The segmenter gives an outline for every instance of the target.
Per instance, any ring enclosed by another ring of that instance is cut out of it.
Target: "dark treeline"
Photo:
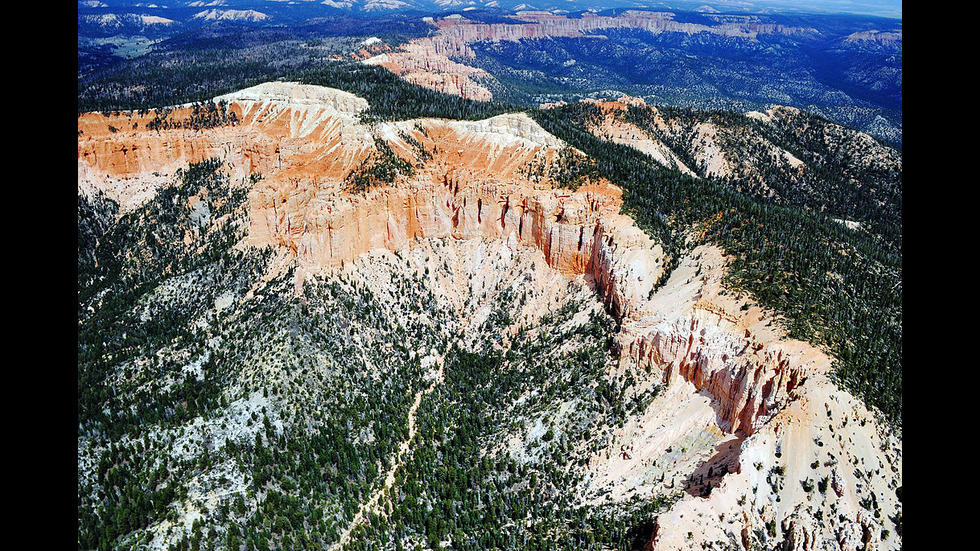
[[[489,102],[480,102],[437,92],[408,83],[386,69],[353,61],[334,60],[319,62],[297,59],[291,60],[293,66],[285,70],[270,66],[265,62],[234,57],[225,64],[225,55],[216,54],[207,60],[204,53],[195,53],[193,63],[135,63],[127,71],[110,70],[101,78],[79,82],[78,112],[100,111],[104,112],[158,109],[188,103],[206,103],[216,96],[272,80],[292,81],[341,89],[367,99],[371,107],[364,115],[372,119],[397,120],[420,117],[436,117],[458,119],[478,119],[517,110],[518,107]],[[169,82],[167,87],[141,86],[140,82]]]
[[[624,208],[642,228],[665,243],[667,252],[675,259],[684,250],[704,242],[718,243],[734,259],[728,282],[752,294],[764,306],[783,316],[792,336],[828,349],[836,359],[835,372],[840,382],[868,404],[880,409],[892,423],[902,424],[902,252],[875,235],[850,230],[818,210],[795,205],[776,205],[738,192],[720,182],[686,176],[677,171],[665,169],[631,147],[604,141],[583,130],[585,121],[596,112],[587,105],[577,104],[558,109],[531,112],[543,127],[593,158],[592,175],[604,177],[624,188]],[[891,231],[901,235],[901,226],[890,225]],[[692,242],[695,229],[703,230]]]
[[[615,325],[607,315],[595,312],[586,323],[559,332],[583,305],[572,303],[544,317],[533,335],[521,331],[504,354],[487,343],[483,350],[469,351],[452,344],[445,355],[445,381],[423,399],[418,411],[417,436],[408,463],[396,471],[396,484],[385,498],[391,500],[386,518],[371,517],[357,532],[356,549],[365,549],[368,542],[381,542],[386,548],[403,549],[402,541],[424,541],[432,549],[440,548],[440,542],[451,541],[453,548],[484,549],[551,549],[556,545],[572,549],[630,549],[638,526],[651,526],[658,513],[673,500],[665,497],[618,505],[578,505],[571,497],[582,482],[580,468],[601,445],[595,440],[605,426],[618,426],[629,416],[643,410],[656,393],[628,397],[634,380],[608,380],[604,374],[612,357],[609,350]],[[576,403],[574,422],[558,422],[548,410],[564,400]],[[503,443],[513,437],[531,439],[518,459]],[[549,427],[538,437],[522,434],[538,415]],[[504,291],[493,308],[503,314],[516,297]],[[560,344],[577,343],[572,351],[558,352]]]
[[[151,202],[137,211],[124,215],[114,224],[97,232],[79,231],[78,299],[79,303],[78,352],[78,420],[80,429],[105,431],[106,436],[116,438],[145,422],[163,422],[177,424],[197,414],[198,407],[214,403],[218,392],[216,380],[208,377],[186,381],[162,397],[141,391],[134,395],[140,406],[136,412],[119,406],[123,397],[108,384],[108,377],[118,362],[144,355],[162,343],[198,340],[188,326],[194,310],[168,309],[159,316],[143,320],[132,311],[136,303],[162,281],[216,262],[231,265],[236,254],[230,247],[242,238],[244,229],[233,221],[219,226],[212,222],[223,215],[239,214],[246,199],[244,189],[231,190],[218,161],[208,160],[191,166],[179,174],[177,184],[163,188]],[[188,199],[197,193],[209,197],[215,207],[208,220],[199,219],[187,206]],[[93,219],[92,212],[107,209],[105,200],[88,200],[79,196],[79,219]],[[193,247],[184,243],[185,234],[199,237]],[[105,411],[107,403],[117,413],[113,416]],[[171,407],[176,403],[186,403],[181,408]]]
[[[196,102],[207,102],[219,95],[277,78],[283,73],[266,61],[250,58],[236,52],[205,51],[192,53],[165,53],[145,56],[114,65],[78,80],[77,113],[94,112],[133,111],[155,109]]]
[[[895,421],[901,420],[901,206],[900,175],[844,172],[837,152],[784,125],[775,136],[778,144],[807,158],[816,192],[803,198],[790,186],[782,185],[783,204],[733,191],[731,182],[722,183],[690,178],[658,166],[631,148],[601,141],[582,130],[582,123],[595,113],[581,104],[534,114],[545,128],[586,152],[595,160],[597,173],[624,187],[626,206],[644,228],[662,240],[675,259],[682,245],[681,233],[720,215],[704,237],[721,245],[737,259],[731,274],[740,287],[752,293],[765,305],[786,316],[793,336],[829,347],[838,360],[837,372],[846,386]],[[418,117],[478,119],[513,110],[513,106],[474,101],[435,92],[405,82],[385,69],[353,62],[310,63],[278,73],[261,64],[236,75],[237,85],[225,84],[221,92],[247,84],[258,74],[343,89],[367,99],[371,106],[364,116],[369,119],[397,120]],[[830,218],[831,214],[865,220],[873,233],[850,231]],[[186,88],[174,86],[169,101],[157,100],[160,104],[188,100]],[[682,119],[700,116],[694,111],[673,109],[667,114]],[[210,81],[191,66],[187,82]],[[888,183],[870,188],[859,183],[865,177]],[[743,115],[730,114],[743,124],[749,124]],[[725,117],[724,112],[713,112],[712,117]]]
[[[690,153],[697,139],[697,127],[707,121],[721,128],[715,137],[733,166],[734,174],[722,180],[727,186],[741,190],[759,201],[788,206],[797,206],[825,213],[830,216],[870,224],[883,239],[897,250],[901,248],[902,175],[899,154],[879,146],[871,146],[857,138],[855,132],[819,116],[802,112],[786,111],[776,115],[771,122],[763,122],[734,111],[704,110],[661,106],[655,110],[632,106],[620,115],[626,121],[643,129],[669,146],[689,168],[694,168],[704,177],[704,171]],[[801,167],[794,167],[773,157],[771,145],[790,152],[804,163]],[[656,115],[666,120],[673,131],[666,132],[655,124]]]
[[[146,129],[153,131],[167,130],[177,128],[199,130],[229,125],[233,126],[239,123],[236,113],[228,111],[226,101],[210,102],[193,103],[191,115],[187,118],[178,120],[170,118],[171,110],[163,109],[155,111],[155,118],[146,124]]]
[[[309,84],[338,88],[352,93],[367,100],[370,106],[365,115],[368,119],[389,120],[401,120],[427,117],[475,120],[521,109],[516,106],[504,105],[494,102],[481,102],[437,92],[411,84],[384,68],[353,62],[333,62],[293,73],[287,79]]]
[[[339,15],[326,15],[295,23],[272,25],[254,25],[228,21],[217,21],[203,27],[181,33],[161,43],[159,48],[174,51],[235,50],[286,42],[306,42],[312,45],[319,45],[320,41],[336,38],[352,38],[355,43],[363,37],[378,37],[389,43],[396,43],[427,34],[432,28],[419,17],[401,16],[393,13],[391,16],[368,18]]]
[[[158,109],[184,104],[209,102],[216,96],[274,80],[294,81],[339,88],[367,99],[372,107],[367,116],[384,119],[419,117],[480,118],[514,109],[492,103],[479,102],[439,93],[407,83],[385,69],[350,60],[349,54],[360,49],[361,33],[367,36],[380,36],[391,45],[425,33],[420,21],[397,20],[395,25],[386,27],[385,20],[360,20],[340,17],[319,19],[308,24],[289,27],[240,27],[233,24],[218,24],[180,35],[156,45],[152,52],[130,60],[120,61],[78,75],[78,113],[99,111],[106,112]]]

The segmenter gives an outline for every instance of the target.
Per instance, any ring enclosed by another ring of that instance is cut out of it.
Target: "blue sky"
[[[696,3],[703,5],[709,5],[721,11],[735,11],[741,9],[771,8],[775,12],[841,13],[846,13],[870,15],[902,19],[902,0],[747,0],[708,0],[702,3],[695,0],[689,0],[683,3],[690,5]]]
[[[896,0],[503,0],[500,5],[507,7],[523,2],[539,8],[567,3],[571,6],[585,7],[640,6],[684,10],[695,10],[703,6],[709,6],[726,13],[752,12],[785,13],[847,13],[879,16],[898,19],[902,19],[902,0]],[[229,0],[226,5],[230,7],[243,5],[260,6],[267,3],[281,4],[283,0]],[[106,4],[113,6],[129,5],[148,5],[144,0],[101,0]],[[169,7],[182,6],[191,0],[175,3]]]

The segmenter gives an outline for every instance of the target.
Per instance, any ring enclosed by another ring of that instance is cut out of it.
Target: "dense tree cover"
[[[332,55],[356,49],[357,39],[337,37],[288,28],[260,29],[218,24],[156,44],[150,53],[131,59],[121,60],[79,73],[77,81],[78,91],[78,112],[136,110],[156,109],[196,102],[208,102],[219,95],[280,78],[292,71],[329,61]]]
[[[270,64],[268,60],[259,59],[239,51],[202,51],[198,52],[161,52],[121,62],[79,78],[77,108],[79,113],[99,111],[103,112],[147,110],[195,102],[207,102],[219,95],[278,78],[283,70]],[[287,47],[269,47],[285,56],[283,65],[295,62],[286,54]],[[162,85],[146,83],[167,83]]]
[[[165,346],[186,347],[189,354],[200,356],[203,342],[191,319],[204,305],[188,300],[178,308],[155,309],[150,298],[154,288],[170,278],[197,271],[210,264],[232,266],[235,255],[230,246],[244,235],[234,216],[220,226],[193,216],[186,202],[192,194],[209,198],[214,217],[241,211],[245,195],[230,188],[217,162],[209,161],[189,167],[174,185],[164,189],[150,204],[111,223],[104,218],[96,231],[84,231],[95,224],[79,225],[78,427],[80,440],[95,448],[104,448],[96,469],[79,478],[79,545],[83,548],[101,548],[118,537],[164,517],[180,488],[150,455],[152,445],[141,428],[148,425],[177,426],[220,403],[221,373],[214,357],[201,356],[197,375],[182,372],[153,354]],[[79,220],[92,220],[92,212],[104,212],[106,217],[118,215],[118,207],[104,196],[79,196]],[[193,249],[182,242],[186,231],[196,237]],[[85,482],[90,477],[98,481],[97,488]]]
[[[703,242],[715,242],[734,258],[728,283],[748,292],[762,304],[783,316],[791,335],[826,348],[836,358],[835,369],[839,381],[868,404],[879,409],[891,422],[902,424],[902,299],[901,228],[894,205],[887,205],[874,214],[888,239],[864,231],[853,231],[808,204],[775,205],[767,200],[738,192],[726,184],[665,169],[635,149],[598,139],[582,129],[589,117],[597,116],[593,109],[581,103],[560,109],[533,111],[534,117],[548,130],[586,153],[594,163],[579,168],[623,186],[625,209],[641,227],[665,243],[668,254],[676,260],[682,251]],[[849,208],[827,204],[830,209]]]
[[[457,345],[456,312],[441,311],[428,285],[435,271],[406,268],[398,254],[384,260],[395,293],[376,297],[359,276],[308,281],[297,296],[292,270],[274,271],[270,249],[235,251],[247,207],[240,190],[213,159],[189,166],[171,186],[112,225],[105,218],[116,212],[107,198],[99,209],[83,198],[79,206],[89,229],[79,239],[80,284],[79,289],[79,441],[78,536],[80,549],[108,549],[146,545],[150,527],[179,522],[186,510],[201,510],[202,518],[185,534],[180,526],[171,549],[320,547],[334,543],[394,464],[397,447],[408,438],[408,412],[414,396],[428,384],[422,355],[436,350],[445,355],[445,381],[421,401],[416,435],[384,513],[355,530],[350,549],[387,542],[393,547],[447,540],[487,549],[543,547],[556,538],[577,548],[630,547],[638,526],[649,526],[664,500],[596,507],[570,502],[583,458],[601,448],[608,431],[650,402],[657,388],[637,393],[634,378],[607,378],[614,324],[587,288],[569,288],[579,302],[567,302],[502,346],[501,337],[534,287],[522,276],[495,292],[490,314],[472,337],[477,349]],[[509,436],[521,438],[532,451],[516,458],[498,445]],[[573,418],[557,423],[554,409],[567,400],[577,404]],[[191,197],[207,198],[213,216],[204,218]],[[527,426],[549,422],[544,434],[529,435]],[[572,316],[591,307],[591,316],[573,324]],[[538,520],[526,526],[528,512]]]
[[[352,93],[367,100],[370,106],[364,115],[369,119],[386,120],[402,120],[427,117],[476,120],[519,109],[515,106],[502,105],[495,102],[481,102],[437,92],[408,83],[384,68],[347,61],[319,65],[308,70],[299,71],[289,76],[287,80],[296,80],[303,83],[338,88]]]
[[[576,504],[570,499],[581,475],[570,467],[586,458],[575,451],[578,442],[587,441],[607,419],[614,425],[641,402],[624,400],[628,385],[612,383],[601,376],[609,356],[606,348],[613,328],[604,315],[593,315],[589,322],[560,335],[549,328],[562,325],[582,307],[571,304],[541,322],[546,325],[533,337],[521,332],[504,355],[490,348],[472,353],[453,344],[446,357],[446,380],[420,408],[418,447],[404,470],[405,483],[393,499],[391,521],[403,531],[394,530],[394,538],[410,533],[427,541],[434,549],[441,540],[451,540],[454,547],[544,549],[560,544],[573,548],[592,548],[603,543],[620,548],[630,544],[626,535],[638,522],[631,514],[649,520],[664,502],[655,500],[645,504],[644,515],[635,510],[612,519],[604,516],[612,511]],[[539,417],[551,423],[556,418],[544,412],[567,399],[577,404],[578,422],[551,427],[532,441],[532,455],[515,457],[504,446],[510,431],[521,428],[513,420]],[[556,344],[586,338],[588,344],[569,355],[555,354]],[[531,530],[521,527],[528,512]]]
[[[437,92],[407,83],[386,69],[353,61],[329,60],[318,63],[308,60],[296,60],[292,69],[281,69],[249,57],[237,62],[238,54],[218,53],[203,61],[204,53],[194,53],[194,62],[136,64],[132,72],[116,71],[100,79],[93,79],[79,84],[79,112],[96,111],[145,110],[195,102],[204,103],[219,95],[272,80],[292,81],[341,89],[367,99],[371,107],[364,115],[367,119],[400,120],[419,117],[433,117],[474,120],[517,110],[517,107],[488,102],[480,102]],[[142,86],[144,81],[165,81],[173,83],[164,88]],[[226,56],[230,56],[231,67],[223,65]]]
[[[439,93],[405,82],[385,69],[356,62],[351,57],[365,36],[379,36],[394,44],[425,32],[419,21],[398,19],[396,26],[386,27],[383,19],[367,21],[341,17],[319,19],[303,25],[264,28],[222,23],[182,34],[156,45],[151,53],[130,60],[118,61],[96,70],[80,73],[78,77],[78,112],[144,111],[184,104],[209,102],[216,96],[265,82],[279,80],[295,81],[339,88],[367,99],[372,107],[366,116],[385,119],[424,116],[464,119],[480,118],[515,109],[493,103],[479,102]],[[163,87],[147,83],[167,83]]]
[[[773,105],[790,105],[817,112],[836,121],[856,127],[901,147],[902,42],[884,47],[844,38],[853,33],[873,29],[901,31],[901,22],[873,18],[801,16],[783,19],[789,27],[813,28],[818,31],[783,35],[762,32],[751,39],[709,33],[651,32],[642,29],[610,28],[595,31],[603,40],[568,37],[552,37],[512,41],[482,41],[470,45],[478,55],[466,63],[480,67],[493,75],[498,84],[491,89],[497,98],[526,105],[559,101],[576,101],[584,97],[609,97],[627,93],[657,104],[737,111],[763,110]],[[701,14],[675,13],[675,19],[691,17],[711,27],[719,23]]]
[[[271,250],[236,249],[247,224],[246,182],[230,182],[216,160],[191,165],[146,204],[116,220],[119,207],[105,196],[80,196],[78,246],[79,548],[104,549],[145,545],[149,525],[178,520],[187,509],[201,510],[203,519],[173,545],[173,549],[306,548],[333,544],[392,466],[398,444],[408,437],[407,414],[413,399],[427,384],[420,356],[434,349],[445,356],[445,381],[420,401],[417,435],[381,512],[355,531],[350,549],[439,544],[487,549],[565,546],[578,549],[631,548],[638,527],[648,527],[666,501],[596,506],[570,502],[582,459],[608,442],[600,427],[615,427],[651,401],[657,390],[636,393],[634,380],[605,377],[614,325],[606,313],[596,309],[584,324],[570,321],[586,305],[567,303],[504,343],[500,332],[517,318],[514,306],[533,288],[505,287],[475,339],[485,346],[462,347],[450,331],[455,313],[440,310],[429,286],[430,271],[395,270],[405,259],[388,259],[395,295],[378,297],[354,275],[307,282],[297,295],[293,271],[275,269]],[[874,232],[848,230],[812,203],[792,195],[780,205],[731,185],[664,169],[633,149],[601,141],[582,129],[592,111],[582,105],[531,113],[547,129],[590,157],[563,152],[558,182],[572,187],[588,178],[604,177],[623,187],[626,209],[643,229],[662,242],[673,259],[700,242],[718,243],[734,258],[729,283],[783,315],[793,335],[826,347],[835,357],[839,382],[901,424],[901,225],[893,203],[850,213],[872,224]],[[404,119],[420,116],[479,118],[509,110],[508,106],[468,101],[415,87],[378,68],[331,61],[281,73],[299,81],[337,87],[365,97],[372,105],[367,118]],[[786,128],[778,143],[795,153],[820,152],[813,162],[832,173],[837,157]],[[371,185],[409,167],[391,165],[382,153]],[[571,401],[577,416],[555,424],[555,406]],[[179,82],[167,98],[164,105],[194,98]],[[825,207],[844,183],[829,173]],[[513,453],[499,443],[520,437],[526,453]],[[214,507],[204,501],[204,490],[222,496]],[[246,73],[229,77],[235,88],[252,77]],[[147,108],[150,95],[130,104]],[[173,75],[158,68],[142,75]],[[545,431],[529,431],[540,420]],[[204,198],[206,210],[190,198]]]
[[[146,401],[139,412],[118,410],[114,419],[105,410],[106,401],[113,404],[119,392],[111,395],[106,379],[118,362],[140,357],[171,340],[196,339],[188,324],[192,310],[168,309],[144,320],[133,308],[144,295],[167,279],[192,272],[211,263],[230,266],[237,255],[230,247],[242,238],[245,230],[241,216],[246,197],[245,187],[231,188],[217,161],[210,160],[191,166],[178,177],[178,184],[162,189],[150,203],[137,211],[126,214],[96,236],[79,231],[78,420],[81,428],[103,430],[115,438],[144,421],[164,417],[177,422],[192,414],[201,401],[214,400],[216,391],[212,380],[193,381],[172,391],[173,396],[157,401],[153,394],[144,390],[136,395]],[[195,214],[188,204],[191,196],[201,196],[211,205],[207,221]],[[174,402],[178,397],[190,400],[187,406],[174,410],[162,405]],[[79,215],[92,209],[86,198],[79,196]],[[221,223],[214,222],[226,214],[236,215]],[[191,245],[185,244],[185,236],[195,237]],[[100,197],[95,204],[106,204],[110,200]]]
[[[96,255],[97,244],[110,232],[118,213],[118,205],[100,192],[96,192],[89,195],[78,195],[77,210],[78,287],[79,291],[89,288],[95,283],[93,279],[99,275],[98,262]]]
[[[838,218],[870,224],[891,245],[900,249],[902,197],[901,188],[901,160],[899,154],[876,143],[870,144],[854,131],[835,124],[822,117],[799,111],[787,111],[767,122],[733,111],[693,110],[689,108],[661,107],[655,111],[644,107],[632,106],[616,115],[644,130],[667,145],[702,177],[707,176],[705,168],[700,166],[692,153],[701,145],[698,130],[704,122],[716,125],[713,140],[723,151],[734,173],[718,180],[758,200],[777,205],[800,206]],[[777,155],[778,149],[787,152],[804,163],[798,167]],[[655,122],[659,116],[671,130],[667,132]]]
[[[400,43],[414,37],[423,36],[430,31],[430,26],[418,17],[395,14],[367,18],[336,14],[290,21],[281,21],[277,24],[257,24],[229,21],[217,21],[179,33],[162,43],[159,48],[174,51],[198,52],[204,50],[238,50],[285,42],[304,43],[314,46],[323,46],[329,44],[348,44],[359,45],[367,37],[377,37],[389,43]]]
[[[320,498],[351,507],[360,494],[349,491],[352,484],[370,484],[378,469],[368,458],[389,457],[405,426],[385,424],[376,428],[371,447],[352,442],[349,431],[373,424],[375,419],[405,420],[408,383],[388,378],[379,389],[359,364],[345,364],[348,373],[329,386],[310,370],[324,351],[330,359],[352,358],[350,333],[335,333],[330,328],[351,316],[387,326],[388,321],[370,296],[331,289],[332,312],[296,341],[291,326],[310,320],[292,298],[290,272],[267,283],[264,298],[245,303],[226,318],[214,305],[225,296],[242,297],[257,286],[269,260],[268,250],[233,251],[245,228],[234,223],[247,213],[241,189],[231,185],[215,160],[189,166],[174,184],[95,239],[79,238],[80,285],[79,290],[79,436],[89,452],[80,451],[79,504],[79,544],[81,548],[112,548],[155,521],[178,518],[176,506],[185,500],[189,479],[233,462],[227,477],[243,471],[251,478],[254,491],[264,495],[267,485],[309,493],[310,485],[331,484]],[[291,419],[286,434],[265,415],[248,419],[256,437],[237,436],[222,442],[207,436],[191,443],[191,456],[177,451],[188,430],[201,420],[223,426],[236,420],[228,418],[229,406],[256,392],[274,396],[285,391],[277,385],[314,387],[319,408],[303,407],[303,416],[329,414],[305,430],[314,419]],[[205,221],[187,203],[191,195],[209,199],[213,217]],[[310,480],[309,461],[322,460],[330,469]],[[261,377],[255,367],[272,364],[276,376]],[[218,515],[225,522],[249,512],[236,510]],[[294,464],[282,458],[285,451],[304,461]],[[80,199],[80,213],[96,210]],[[406,380],[418,380],[418,374],[406,368]],[[241,495],[253,508],[258,501],[254,496]],[[195,236],[189,246],[184,241],[186,231]],[[333,486],[331,472],[343,481]],[[229,213],[222,225],[213,221]],[[275,497],[269,506],[279,510]],[[325,397],[336,405],[321,404]],[[366,404],[360,394],[372,397]],[[99,262],[82,261],[94,256]]]

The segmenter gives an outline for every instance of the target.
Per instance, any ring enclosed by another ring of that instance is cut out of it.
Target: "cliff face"
[[[724,315],[716,312],[708,305],[696,304],[694,313],[689,317],[666,321],[653,330],[631,342],[626,352],[639,365],[650,364],[661,367],[666,381],[678,378],[691,382],[699,389],[719,398],[719,415],[727,424],[726,429],[731,432],[740,430],[751,435],[758,421],[779,410],[788,400],[790,393],[804,381],[813,367],[793,355],[780,344],[758,342],[747,329],[739,335],[738,323],[723,323],[710,319],[713,313],[726,322]]]
[[[580,492],[585,501],[676,494],[676,479],[689,493],[662,516],[650,545],[655,549],[686,549],[695,544],[735,540],[745,547],[763,543],[756,534],[777,522],[782,533],[771,537],[805,545],[818,539],[838,541],[845,550],[869,533],[881,533],[885,518],[899,510],[894,489],[901,484],[901,446],[884,451],[892,441],[859,403],[827,382],[830,358],[805,343],[788,340],[769,316],[748,300],[728,295],[722,286],[726,260],[719,250],[704,246],[684,256],[659,289],[667,260],[660,246],[621,213],[621,190],[606,182],[590,182],[573,191],[553,187],[547,176],[565,145],[524,114],[508,114],[481,121],[418,120],[364,125],[356,115],[368,107],[362,99],[335,90],[272,82],[220,98],[239,123],[210,128],[146,130],[155,116],[85,114],[78,118],[79,194],[99,188],[124,205],[137,205],[188,163],[220,157],[241,186],[249,186],[249,245],[275,247],[299,267],[298,277],[331,270],[375,249],[401,250],[434,238],[501,243],[536,251],[555,272],[593,282],[607,308],[622,324],[615,343],[623,373],[642,374],[667,390],[638,417],[629,420],[612,443],[589,462],[590,479]],[[353,193],[346,180],[379,156],[381,143],[411,168],[389,184]],[[836,481],[831,491],[805,490],[821,479]],[[190,117],[190,107],[170,112],[173,122]],[[628,443],[633,456],[609,453]],[[849,466],[862,464],[860,476]],[[873,495],[875,511],[865,506]]]
[[[268,83],[241,92],[226,108],[240,123],[201,129],[187,128],[182,124],[192,118],[192,107],[178,107],[163,113],[105,115],[98,113],[83,114],[78,117],[78,177],[80,189],[95,187],[108,191],[112,198],[129,209],[136,206],[169,180],[178,168],[212,157],[223,159],[237,180],[246,180],[252,174],[275,175],[278,180],[305,179],[340,180],[367,157],[373,146],[371,134],[358,123],[357,114],[368,107],[367,102],[348,93],[319,87]],[[171,124],[159,130],[149,130],[153,122],[162,120]],[[215,101],[228,101],[229,97],[217,97]]]
[[[492,99],[492,93],[484,86],[479,83],[479,79],[490,78],[486,71],[453,60],[451,57],[473,57],[473,52],[466,44],[448,40],[426,38],[411,42],[398,50],[377,55],[364,60],[365,64],[383,66],[407,81],[432,90],[479,101],[488,101]]]
[[[631,311],[634,298],[649,292],[662,270],[663,252],[626,217],[619,215],[621,190],[604,182],[586,185],[574,192],[552,188],[543,177],[564,144],[523,114],[508,114],[481,121],[416,120],[365,126],[355,116],[368,106],[363,100],[342,92],[292,84],[270,83],[219,98],[242,123],[203,130],[146,131],[151,116],[106,118],[94,113],[79,119],[79,188],[116,189],[118,181],[162,181],[183,165],[210,157],[222,158],[242,182],[255,172],[264,176],[249,192],[250,245],[288,247],[302,267],[311,270],[339,265],[375,248],[403,249],[419,238],[508,239],[539,249],[552,267],[569,274],[591,274],[604,289],[610,307],[622,315]],[[414,166],[413,175],[363,193],[345,193],[345,179],[378,151],[374,140],[383,140],[394,153]],[[153,191],[118,190],[113,198],[134,205]],[[169,116],[180,121],[187,110],[176,110]]]
[[[594,477],[583,494],[587,500],[599,500],[604,493],[621,502],[646,495],[674,495],[683,487],[682,498],[659,517],[647,550],[682,550],[714,545],[744,549],[773,548],[781,541],[793,549],[901,549],[902,442],[857,400],[828,381],[831,358],[809,344],[789,339],[776,321],[747,297],[732,296],[722,286],[727,260],[717,249],[701,246],[682,258],[666,283],[624,323],[617,339],[622,372],[647,373],[665,389],[643,416],[629,421],[617,432],[614,446],[626,446],[630,457],[607,454],[589,464]]]
[[[348,262],[374,248],[403,249],[416,240],[429,238],[506,239],[539,249],[550,266],[569,274],[591,274],[603,288],[610,304],[618,313],[631,310],[630,298],[649,291],[663,267],[662,251],[618,212],[621,206],[620,189],[601,183],[587,185],[574,192],[533,181],[535,168],[545,171],[563,145],[524,115],[504,115],[477,122],[428,120],[379,125],[373,132],[385,139],[392,151],[415,165],[414,175],[393,186],[376,188],[364,194],[336,194],[337,186],[294,179],[284,185],[276,178],[258,184],[251,196],[252,227],[250,235],[254,245],[279,244],[293,249],[300,264],[312,269]]]
[[[601,35],[589,34],[606,29],[639,29],[654,33],[672,32],[689,34],[704,33],[754,40],[761,34],[807,35],[817,33],[812,29],[764,23],[751,16],[737,16],[715,17],[715,24],[682,23],[674,20],[674,13],[667,12],[627,11],[616,16],[603,16],[587,13],[575,18],[545,12],[525,11],[513,16],[514,23],[478,23],[456,14],[430,22],[438,29],[434,35],[414,40],[394,51],[388,51],[366,59],[365,63],[383,66],[413,83],[438,91],[483,101],[492,100],[492,92],[480,81],[493,78],[484,70],[466,65],[464,60],[474,58],[476,54],[469,45],[483,41],[493,42],[562,37],[568,38],[603,39]],[[357,58],[362,59],[364,54],[358,53]]]

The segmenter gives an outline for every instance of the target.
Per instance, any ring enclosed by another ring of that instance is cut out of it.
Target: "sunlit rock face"
[[[183,129],[145,131],[151,116],[127,118],[125,123],[93,113],[79,117],[79,187],[113,188],[119,181],[142,182],[173,174],[184,165],[210,157],[222,158],[241,181],[256,173],[263,177],[250,191],[250,244],[287,247],[306,268],[335,266],[376,248],[402,249],[418,239],[451,237],[460,239],[503,238],[540,249],[549,264],[564,273],[593,275],[617,313],[629,313],[635,298],[647,295],[662,271],[662,251],[626,217],[620,215],[621,190],[604,182],[585,185],[575,191],[553,187],[546,176],[565,145],[524,114],[505,114],[481,121],[417,120],[366,125],[357,116],[368,107],[364,100],[337,90],[287,83],[269,83],[218,98],[241,123],[198,131]],[[379,141],[412,167],[412,174],[361,193],[350,193],[345,179],[377,154]],[[133,204],[150,195],[144,183],[141,193],[116,192],[121,203]],[[111,132],[106,129],[114,123],[132,130]],[[183,107],[169,116],[178,119],[190,109]]]
[[[489,101],[494,97],[486,82],[494,78],[482,69],[466,65],[466,60],[477,56],[470,45],[479,42],[496,42],[557,38],[604,39],[601,35],[590,34],[607,29],[641,29],[654,34],[668,32],[690,34],[704,33],[755,41],[759,35],[780,34],[794,36],[816,34],[815,29],[764,23],[751,16],[730,16],[719,18],[711,25],[675,21],[673,12],[630,11],[613,16],[604,16],[585,12],[579,17],[569,17],[544,11],[523,11],[512,17],[513,23],[483,23],[470,20],[458,14],[429,21],[436,29],[432,35],[412,40],[396,49],[377,44],[360,50],[355,57],[368,64],[385,67],[409,82],[437,91],[480,101]],[[369,55],[373,49],[376,55]]]
[[[78,194],[101,192],[120,203],[122,213],[140,206],[190,164],[209,158],[222,159],[234,185],[247,189],[249,221],[245,246],[272,247],[300,269],[297,276],[344,268],[377,251],[406,251],[443,238],[496,251],[531,251],[552,277],[579,278],[592,286],[621,327],[614,341],[622,373],[643,373],[665,389],[644,411],[615,431],[615,438],[588,461],[589,482],[578,491],[583,502],[675,495],[687,480],[699,482],[659,519],[649,549],[690,549],[721,542],[749,547],[788,541],[796,548],[852,549],[870,544],[892,549],[901,538],[882,531],[898,506],[895,489],[901,485],[901,449],[859,402],[827,381],[831,360],[815,347],[786,338],[772,318],[746,298],[729,295],[722,286],[727,260],[719,249],[704,246],[684,254],[669,274],[664,250],[621,211],[621,190],[605,181],[586,182],[574,190],[555,187],[552,177],[562,154],[581,155],[522,114],[507,114],[480,121],[425,119],[367,124],[359,118],[368,103],[346,92],[289,83],[268,83],[218,98],[233,122],[210,127],[148,127],[160,114],[85,114],[78,117]],[[352,189],[350,178],[382,162],[394,163],[398,176],[360,190]],[[486,277],[487,254],[470,254],[482,263],[459,271]],[[169,121],[191,119],[194,107],[178,107],[169,112]],[[204,218],[211,212],[200,197],[189,206]],[[882,513],[877,517],[866,506],[870,495]],[[624,128],[608,126],[603,130],[624,138]],[[825,491],[811,487],[827,479]]]

